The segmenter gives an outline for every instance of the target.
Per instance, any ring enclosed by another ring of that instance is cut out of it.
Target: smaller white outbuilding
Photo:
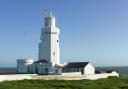
[[[65,73],[68,72],[66,73],[75,72],[81,72],[81,74],[86,75],[91,75],[95,74],[95,68],[91,63],[87,62],[71,62],[69,63],[63,67],[62,71]]]
[[[39,61],[35,61],[33,64],[33,72],[34,74],[47,75],[53,74],[53,75],[57,74],[58,75],[59,74],[60,76],[62,67],[61,66],[56,64],[53,66],[52,67],[52,63],[50,63],[46,60],[37,60]]]
[[[33,69],[32,68],[33,60],[31,59],[18,59],[17,62],[17,73],[32,73]]]

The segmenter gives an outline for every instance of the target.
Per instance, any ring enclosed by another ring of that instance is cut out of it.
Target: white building
[[[69,63],[63,67],[62,71],[66,73],[75,72],[81,72],[81,74],[86,75],[91,75],[95,74],[95,68],[91,63],[87,62],[71,62]]]
[[[60,51],[59,44],[59,29],[60,28],[56,27],[56,23],[55,18],[52,14],[51,11],[44,19],[44,27],[42,28],[41,35],[41,42],[39,44],[39,54],[38,56],[39,60],[33,63],[33,67],[34,71],[32,72],[39,74],[60,74],[61,67],[57,67],[59,66],[60,62],[59,64],[60,59],[59,54],[60,56],[59,49]],[[58,66],[56,66],[57,64]]]
[[[32,70],[33,60],[31,59],[18,59],[17,62],[17,72],[20,73],[32,73],[32,72],[33,68]]]

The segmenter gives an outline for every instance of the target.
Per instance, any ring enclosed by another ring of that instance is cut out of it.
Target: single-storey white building
[[[33,64],[33,60],[31,59],[18,59],[17,62],[17,73],[34,73],[32,72],[33,70],[32,66]]]
[[[53,66],[52,67],[52,63],[47,62],[47,60],[37,60],[39,61],[35,61],[32,66],[33,68],[33,73],[36,74],[48,75],[49,74],[61,74],[61,71],[62,67],[61,66],[56,64]]]
[[[62,68],[62,72],[81,72],[81,74],[86,75],[90,75],[95,74],[95,68],[91,63],[87,62],[71,62],[69,63]]]

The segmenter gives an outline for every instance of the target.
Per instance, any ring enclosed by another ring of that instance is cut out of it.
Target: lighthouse
[[[59,40],[59,29],[56,25],[56,21],[55,16],[53,16],[51,11],[45,11],[44,24],[42,30],[41,28],[40,42],[38,48],[38,61],[35,61],[33,64],[33,73],[40,74],[60,74],[61,72],[60,59],[60,55]]]
[[[51,11],[47,12],[48,14],[47,13],[44,19],[44,26],[41,30],[41,34],[40,38],[41,42],[39,44],[39,50],[38,59],[41,60],[46,60],[47,62],[52,64],[53,67],[55,64],[59,65],[60,55],[59,40],[59,29],[56,25],[56,21],[55,16],[53,16]]]
[[[43,28],[41,30],[40,40],[38,48],[38,60],[34,62],[33,60],[29,59],[18,59],[17,62],[17,73],[27,73],[42,74],[46,74],[44,75],[51,74],[61,74],[62,66],[61,68],[60,61],[60,56],[59,39],[59,29],[56,25],[56,21],[55,16],[53,16],[51,11],[47,10],[45,10],[44,15],[45,13]]]

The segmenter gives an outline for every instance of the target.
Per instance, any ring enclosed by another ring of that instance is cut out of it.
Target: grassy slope
[[[110,78],[105,79],[93,80],[27,80],[13,81],[9,81],[1,82],[0,85],[0,89],[128,89],[128,77],[124,77],[118,78],[112,77]]]

